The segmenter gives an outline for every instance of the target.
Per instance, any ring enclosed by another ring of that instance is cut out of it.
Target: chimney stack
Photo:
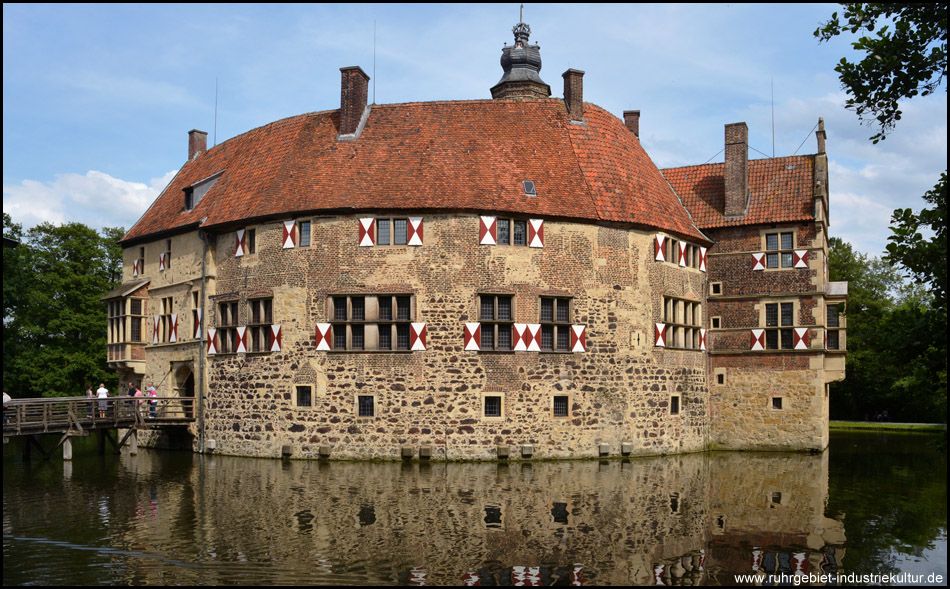
[[[742,216],[746,215],[748,207],[748,128],[745,122],[725,125],[725,164],[724,168],[725,194],[724,216],[729,217]]]
[[[194,129],[189,132],[188,161],[192,161],[203,152],[207,151],[207,132],[196,130],[198,129]]]
[[[583,122],[583,77],[585,72],[574,69],[569,69],[562,74],[564,81],[564,102],[571,120],[575,122]]]
[[[818,129],[816,133],[817,140],[818,146],[817,154],[825,154],[826,152],[825,144],[826,140],[826,135],[823,118],[819,117]]]
[[[623,111],[625,126],[639,139],[639,127],[640,111],[638,110]]]
[[[369,76],[358,66],[341,68],[342,81],[341,88],[340,130],[340,135],[352,135],[356,133],[367,105]]]

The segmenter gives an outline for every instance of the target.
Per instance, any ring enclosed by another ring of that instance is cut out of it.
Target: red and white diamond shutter
[[[316,349],[319,351],[327,351],[331,350],[332,330],[332,325],[328,323],[316,323]]]
[[[237,337],[237,353],[246,353],[247,349],[247,338],[246,327],[236,327]]]
[[[152,344],[159,344],[159,331],[160,317],[153,317],[153,335]]]
[[[751,332],[751,351],[761,351],[765,349],[765,329],[752,329]]]
[[[166,269],[166,252],[162,252],[159,256],[159,271],[165,271]]]
[[[363,247],[366,246],[375,246],[375,218],[359,218],[359,246]]]
[[[519,323],[514,323],[514,344],[513,351],[527,351],[528,340],[527,333],[527,324]]]
[[[808,250],[796,250],[793,254],[793,264],[794,268],[808,268]]]
[[[666,237],[663,235],[657,234],[655,237],[655,261],[666,261],[665,256],[664,245]]]
[[[497,240],[497,225],[495,216],[480,216],[479,233],[479,245],[495,245]]]
[[[700,329],[700,349],[702,350],[706,350],[706,330],[704,329]]]
[[[571,352],[587,352],[586,341],[586,325],[572,325],[571,334]]]
[[[240,257],[244,255],[245,247],[245,229],[237,229],[235,236],[236,237],[235,244],[235,257]]]
[[[138,259],[134,260],[133,261],[133,266],[132,277],[136,277],[140,274],[139,261]]]
[[[170,337],[169,342],[177,342],[178,314],[171,314],[171,322]]]
[[[543,219],[529,219],[528,228],[528,246],[536,248],[544,248],[543,235]]]
[[[474,323],[466,322],[464,328],[464,350],[475,351],[480,350],[481,328],[481,324],[476,322]]]
[[[200,309],[196,309],[196,319],[194,327],[194,331],[193,338],[196,339],[200,338],[201,329],[202,313],[202,309],[198,308]]]
[[[706,256],[707,248],[703,247],[700,247],[700,265],[699,270],[706,273]]]
[[[808,349],[810,344],[810,330],[806,327],[799,328],[794,328],[794,340],[793,345],[794,349],[801,350]]]
[[[207,352],[210,356],[217,353],[216,346],[216,329],[210,327],[207,331]]]
[[[752,253],[753,261],[753,271],[765,271],[765,253]]]
[[[295,220],[283,221],[283,249],[295,248],[296,233],[295,228]]]
[[[424,351],[426,348],[426,340],[427,336],[426,323],[410,323],[410,350],[415,351]]]
[[[679,265],[685,267],[687,264],[687,244],[684,242],[679,242],[679,257],[678,261]]]
[[[526,324],[527,351],[540,351],[541,348],[540,344],[541,334],[541,324]]]
[[[271,325],[271,330],[272,334],[270,351],[281,351],[281,342],[282,338],[281,329],[281,325]]]
[[[667,327],[666,324],[660,323],[655,323],[655,347],[666,347],[666,341],[665,343]]]
[[[408,217],[408,235],[407,244],[410,246],[423,246],[423,217]]]

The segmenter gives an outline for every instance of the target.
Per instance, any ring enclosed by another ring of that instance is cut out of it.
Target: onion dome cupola
[[[521,21],[512,28],[515,42],[513,46],[505,46],[502,50],[502,56],[500,62],[504,72],[502,78],[491,90],[492,99],[526,98],[530,99],[547,98],[551,96],[550,88],[539,76],[541,65],[540,48],[538,44],[530,45],[528,41],[530,34],[530,26],[523,22],[523,7]]]

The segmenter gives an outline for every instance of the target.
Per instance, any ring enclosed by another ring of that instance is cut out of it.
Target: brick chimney
[[[340,135],[352,135],[356,133],[367,105],[369,76],[358,66],[341,68],[342,81],[341,90],[340,126],[339,131]]]
[[[188,161],[192,161],[203,152],[207,151],[207,132],[194,129],[189,132],[188,157]]]
[[[583,77],[585,72],[574,69],[569,69],[562,74],[564,81],[564,102],[571,120],[575,122],[583,122]]]
[[[725,194],[724,216],[729,217],[742,216],[746,215],[748,207],[748,128],[745,122],[725,125],[725,164],[724,168]]]
[[[623,111],[625,126],[639,139],[639,127],[640,111],[638,110]]]

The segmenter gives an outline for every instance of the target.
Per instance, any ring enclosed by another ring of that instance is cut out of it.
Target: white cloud
[[[22,224],[25,229],[43,222],[58,224],[69,222],[80,222],[97,229],[108,226],[129,228],[137,221],[178,171],[170,171],[161,177],[152,179],[149,184],[122,180],[101,172],[92,170],[84,174],[70,173],[58,175],[53,182],[40,182],[26,179],[16,186],[3,185],[3,210],[10,215],[14,222]]]

